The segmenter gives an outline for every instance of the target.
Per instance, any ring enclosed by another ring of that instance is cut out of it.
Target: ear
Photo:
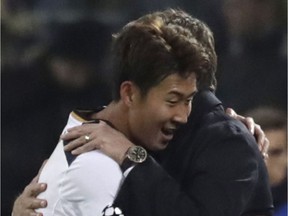
[[[121,99],[127,106],[131,106],[136,99],[137,95],[139,95],[139,88],[131,81],[123,81],[120,87],[120,95]]]

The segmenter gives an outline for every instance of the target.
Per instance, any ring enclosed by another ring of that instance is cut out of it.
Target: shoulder
[[[209,112],[203,119],[201,127],[198,131],[195,141],[197,144],[199,151],[203,152],[204,150],[208,155],[210,151],[211,154],[217,153],[224,156],[230,155],[229,158],[236,158],[240,160],[247,160],[247,158],[254,158],[258,160],[261,156],[258,148],[256,140],[243,123],[230,117],[223,112],[216,112]]]
[[[97,197],[102,193],[103,197],[109,194],[115,194],[122,180],[123,176],[122,172],[118,164],[107,156],[100,152],[95,150],[90,152],[84,153],[76,157],[76,158],[62,175],[60,180],[60,184],[61,192],[63,199],[71,200],[80,196],[93,197]]]
[[[241,122],[226,115],[224,111],[220,112],[221,111],[213,111],[208,113],[204,116],[199,133],[208,133],[212,138],[218,137],[218,139],[226,139],[232,136],[233,137],[239,137],[246,138],[252,142],[256,142],[253,136],[249,131],[245,125]]]
[[[180,154],[179,157],[184,157],[180,155],[185,151],[187,156],[187,160],[191,160],[188,158],[193,158],[196,160],[199,156],[207,154],[215,154],[213,153],[225,154],[229,151],[231,155],[241,152],[249,152],[253,155],[257,154],[258,148],[255,138],[252,135],[248,130],[244,124],[226,115],[222,107],[212,109],[210,112],[205,113],[199,118],[191,119],[187,126],[182,130],[180,135],[173,141],[178,144],[173,146],[172,145],[171,149],[175,150],[173,154]]]
[[[101,152],[97,150],[87,152],[77,156],[73,162],[71,164],[67,170],[66,175],[73,177],[85,178],[84,176],[89,176],[90,178],[94,176],[106,176],[112,174],[110,173],[114,173],[115,177],[117,176],[121,176],[122,178],[122,172],[118,164],[112,159]]]

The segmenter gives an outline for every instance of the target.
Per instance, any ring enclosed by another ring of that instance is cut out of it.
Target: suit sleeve
[[[262,196],[268,197],[267,204],[268,207],[270,202],[269,197],[271,196],[267,190],[267,181],[259,191],[255,189],[259,179],[259,167],[262,169],[263,164],[259,166],[259,152],[256,145],[251,147],[250,143],[255,144],[252,137],[250,138],[241,133],[229,135],[225,134],[224,138],[219,137],[219,133],[211,131],[210,135],[201,136],[198,141],[203,144],[197,151],[197,157],[185,164],[186,168],[182,174],[181,186],[172,178],[151,158],[143,164],[139,165],[133,169],[124,182],[114,203],[122,208],[125,216],[149,215],[162,216],[187,216],[233,216],[247,213],[247,215],[270,215],[270,211],[261,212],[259,209],[263,210],[262,205],[250,208],[248,211],[247,207],[253,198],[252,194],[256,192],[260,193],[258,198]]]
[[[228,215],[271,215],[270,207],[272,202],[269,188],[268,177],[263,175],[267,174],[265,166],[253,137],[249,136],[241,132],[230,135],[225,135],[223,139],[211,136],[211,138],[204,138],[203,144],[207,144],[207,148],[200,149],[199,157],[194,162],[195,166],[187,172],[186,179],[187,179],[185,187],[187,193],[198,203],[199,211],[203,215]],[[254,199],[256,197],[260,200]],[[192,182],[194,184],[188,184]]]
[[[136,166],[129,174],[126,178],[114,202],[114,205],[121,208],[125,216],[148,216],[156,215],[154,216],[172,215],[176,216],[181,214],[179,213],[187,212],[183,215],[191,215],[190,209],[196,209],[193,202],[186,194],[182,193],[179,186],[175,180],[169,176],[155,160],[150,156],[145,163]],[[181,209],[181,211],[177,210]]]

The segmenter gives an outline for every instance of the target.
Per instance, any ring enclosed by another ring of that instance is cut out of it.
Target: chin
[[[152,141],[143,143],[142,141],[141,145],[147,150],[156,152],[157,151],[161,151],[167,148],[167,147],[169,143],[169,141],[160,140],[155,142]],[[140,145],[140,142],[136,142],[134,143],[139,143]]]
[[[158,151],[165,150],[167,147],[169,143],[170,142],[160,142],[162,143],[157,143],[154,147],[156,148],[152,151]]]

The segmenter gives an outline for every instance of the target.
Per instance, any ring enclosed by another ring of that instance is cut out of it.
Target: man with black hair
[[[116,215],[123,214],[127,216],[148,215],[222,215],[271,215],[272,203],[266,167],[255,140],[251,134],[243,124],[225,114],[222,104],[214,95],[215,85],[216,57],[212,32],[204,23],[179,10],[168,10],[149,14],[127,25],[117,37],[119,52],[115,60],[119,68],[128,74],[141,74],[134,80],[143,86],[153,79],[157,82],[162,75],[154,77],[149,75],[142,77],[142,73],[159,71],[181,71],[200,71],[196,75],[198,92],[193,101],[193,111],[189,117],[187,125],[182,125],[165,152],[155,156],[163,168],[150,156],[144,158],[142,153],[129,151],[135,147],[141,145],[152,151],[163,150],[173,135],[175,127],[171,124],[164,124],[159,131],[148,122],[153,122],[164,114],[160,104],[152,103],[144,109],[140,106],[130,112],[129,116],[133,117],[127,123],[136,136],[127,138],[108,125],[103,123],[82,125],[71,129],[61,138],[65,141],[72,141],[67,145],[66,150],[87,144],[72,153],[77,155],[87,148],[98,149],[116,161],[123,170],[130,170],[122,185],[112,205],[103,211],[103,215]],[[176,92],[163,98],[166,104],[172,109],[177,107],[189,98]],[[15,203],[14,212],[19,213],[21,199],[25,201],[25,193]],[[133,36],[138,38],[135,43],[131,42],[132,35],[124,34],[131,29],[135,29]],[[144,24],[149,26],[145,32],[139,31]],[[146,93],[148,88],[140,89],[139,93]],[[155,40],[148,41],[152,33]],[[153,50],[145,49],[150,46],[154,46]],[[167,51],[163,53],[156,50],[163,49]],[[172,74],[163,79],[164,83]],[[145,48],[138,46],[145,43]],[[183,106],[182,113],[187,113]],[[38,187],[30,185],[29,189]],[[40,207],[38,200],[35,206]]]

